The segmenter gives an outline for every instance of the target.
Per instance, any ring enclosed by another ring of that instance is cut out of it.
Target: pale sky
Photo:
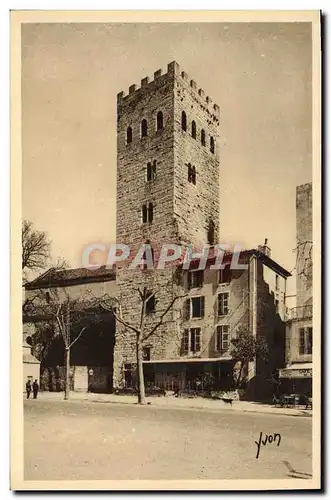
[[[115,242],[116,180],[116,95],[123,89],[127,94],[129,86],[147,76],[152,79],[154,71],[160,68],[165,72],[169,62],[176,60],[184,71],[220,106],[220,243],[240,242],[244,248],[256,247],[267,237],[272,250],[272,258],[290,271],[294,268],[296,186],[312,180],[311,63],[311,25],[303,23],[165,23],[147,24],[24,24],[22,30],[23,218],[31,220],[37,229],[46,231],[51,239],[53,258],[62,257],[73,267],[81,267],[81,248],[90,242]],[[290,278],[289,291],[295,292],[294,278]]]

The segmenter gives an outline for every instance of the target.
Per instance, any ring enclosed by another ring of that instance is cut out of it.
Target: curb
[[[255,413],[268,415],[268,414],[292,417],[303,417],[308,418],[313,416],[312,413],[302,414],[301,413],[295,414],[291,413],[257,410],[238,408],[236,409],[232,407],[225,409],[225,407],[219,408],[215,408],[203,406],[194,406],[186,405],[188,406],[181,405],[161,404],[153,405],[152,401],[148,401],[145,406],[153,406],[153,408],[172,409],[192,409],[212,411],[231,411],[246,413]],[[135,402],[125,401],[115,401],[85,398],[71,398],[68,402],[86,402],[104,404],[112,404],[127,405],[136,406],[139,404]],[[53,398],[45,396],[47,398],[39,398],[38,401],[57,402],[64,402],[64,399]]]

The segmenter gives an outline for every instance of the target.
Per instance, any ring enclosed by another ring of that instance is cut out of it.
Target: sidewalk
[[[172,408],[178,407],[183,408],[207,409],[224,411],[238,411],[247,412],[268,413],[291,416],[299,416],[312,417],[312,411],[298,408],[282,408],[271,405],[242,401],[233,401],[232,405],[219,400],[211,400],[199,397],[193,398],[186,398],[170,396],[154,396],[146,398],[147,403],[153,406]],[[129,395],[101,394],[80,392],[70,392],[70,401],[80,401],[97,402],[102,403],[137,404],[137,397]],[[45,401],[63,401],[64,397],[64,392],[39,392],[38,399]]]

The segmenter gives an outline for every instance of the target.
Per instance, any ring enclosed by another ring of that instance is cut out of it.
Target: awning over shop
[[[143,363],[146,364],[158,364],[179,363],[189,363],[196,362],[194,363],[201,362],[199,363],[214,362],[224,362],[231,361],[233,357],[229,356],[224,356],[220,358],[190,358],[170,359],[148,360],[144,360]]]
[[[279,370],[279,377],[282,378],[291,378],[289,379],[297,378],[312,378],[312,363],[295,363],[285,368]]]

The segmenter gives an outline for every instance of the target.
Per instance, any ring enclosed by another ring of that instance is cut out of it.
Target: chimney
[[[265,238],[264,245],[260,245],[259,244],[258,249],[262,254],[263,252],[266,256],[271,257],[271,250],[269,246],[268,245],[268,238]]]

